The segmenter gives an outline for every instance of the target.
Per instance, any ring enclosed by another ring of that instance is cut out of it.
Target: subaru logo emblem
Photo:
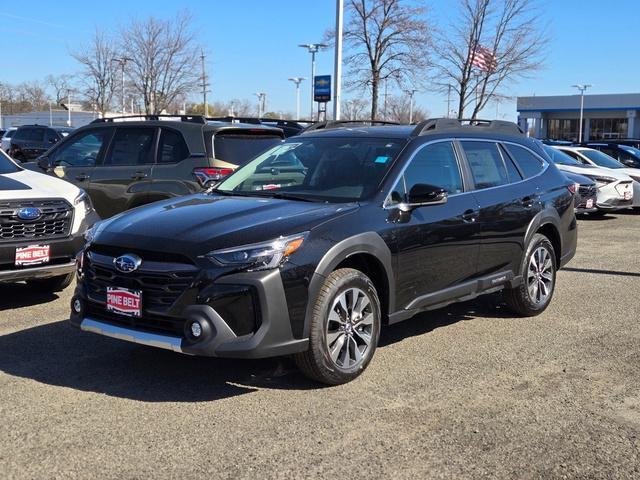
[[[39,208],[31,207],[27,207],[19,210],[17,213],[18,218],[25,220],[36,220],[42,216],[42,212]]]
[[[119,257],[115,258],[113,262],[117,270],[124,273],[128,273],[132,272],[136,270],[141,266],[142,260],[139,256],[132,254],[126,254]]]

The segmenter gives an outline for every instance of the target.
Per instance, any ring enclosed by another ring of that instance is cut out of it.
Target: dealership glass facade
[[[578,137],[578,125],[579,121],[574,119],[550,119],[548,121],[547,134],[549,139],[577,141]]]
[[[609,139],[624,138],[627,136],[628,124],[628,118],[606,118],[602,119],[598,118],[590,120],[590,140],[602,140]]]

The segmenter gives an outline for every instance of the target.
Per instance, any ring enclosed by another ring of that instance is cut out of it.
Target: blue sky
[[[296,44],[320,41],[326,29],[334,26],[335,0],[262,0],[226,1],[110,0],[105,2],[75,1],[56,2],[32,0],[26,9],[21,2],[0,0],[0,18],[4,43],[0,80],[12,83],[43,78],[48,74],[74,73],[80,69],[68,52],[88,40],[95,28],[115,31],[131,18],[153,15],[166,18],[185,8],[193,14],[198,37],[209,53],[208,64],[213,99],[228,100],[235,98],[254,100],[253,92],[263,91],[268,93],[269,110],[295,111],[295,87],[286,79],[292,76],[310,76],[310,55]],[[640,2],[636,0],[617,0],[607,3],[597,0],[543,0],[542,22],[548,26],[550,37],[546,67],[532,78],[515,84],[505,92],[511,95],[548,95],[573,93],[572,84],[582,82],[595,84],[589,93],[624,93],[640,91],[640,65],[638,52],[638,24],[640,20]],[[454,0],[430,0],[430,17],[436,26],[444,29],[454,8]],[[435,117],[446,112],[446,97],[427,91],[416,95],[417,102]],[[318,54],[317,74],[330,74],[333,69],[333,51]],[[515,119],[515,103],[500,105],[500,117]],[[309,81],[303,83],[302,110],[307,111]],[[495,106],[491,106],[485,116],[495,116]],[[346,91],[345,97],[357,95]]]

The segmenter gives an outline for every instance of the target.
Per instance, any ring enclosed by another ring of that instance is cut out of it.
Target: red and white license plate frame
[[[44,244],[34,244],[21,247],[16,247],[15,252],[15,266],[29,266],[46,264],[50,262],[50,245]]]
[[[588,199],[586,203],[586,208],[589,209],[593,208],[594,206],[594,200],[592,199]]]
[[[108,311],[121,315],[138,318],[142,317],[142,291],[129,289],[120,287],[107,287],[107,300],[106,307]]]
[[[625,191],[624,194],[624,200],[631,200],[632,198],[632,192],[630,191]]]

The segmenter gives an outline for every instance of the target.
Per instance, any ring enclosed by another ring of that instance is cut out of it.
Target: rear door
[[[505,272],[517,272],[523,255],[525,234],[528,226],[533,218],[541,209],[538,190],[535,180],[522,180],[526,177],[515,165],[503,147],[494,141],[463,140],[460,143],[468,163],[474,185],[474,195],[479,205],[480,211],[479,215],[481,235],[481,243],[478,261],[478,272],[482,276]]]
[[[192,193],[201,190],[194,174],[194,169],[203,168],[207,164],[205,155],[192,157],[181,131],[165,127],[161,127],[160,131],[156,161],[152,171],[152,180],[149,187],[148,198],[149,202]]]
[[[148,193],[150,189],[152,167],[155,160],[155,151],[157,128],[141,126],[117,126],[109,147],[101,163],[95,167],[91,181],[92,199],[96,210],[102,218],[107,218],[133,207],[148,203]]]

